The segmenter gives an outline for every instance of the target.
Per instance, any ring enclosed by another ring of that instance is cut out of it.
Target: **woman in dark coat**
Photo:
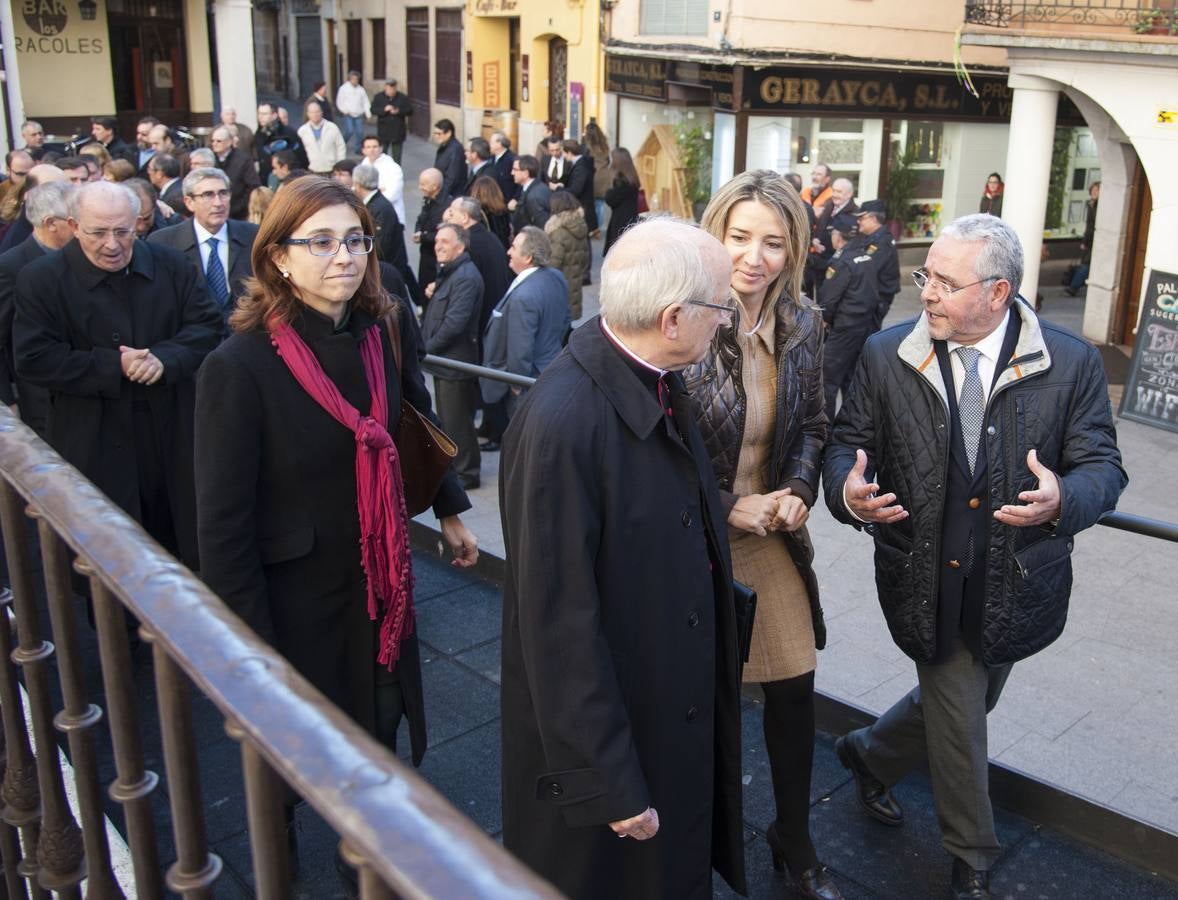
[[[816,497],[827,426],[822,387],[823,324],[817,310],[801,304],[801,282],[809,241],[808,219],[798,194],[778,173],[762,170],[739,174],[713,195],[700,225],[723,243],[732,258],[732,289],[739,313],[731,326],[720,326],[705,360],[684,372],[726,511],[735,578],[758,591],[758,605],[749,657],[743,671],[743,681],[760,683],[765,697],[763,727],[777,816],[765,830],[776,870],[789,869],[797,896],[821,900],[837,900],[842,897],[819,860],[809,833],[810,787],[815,732],[814,699],[815,652],[826,644],[816,578],[811,567],[814,552],[804,525]]]
[[[624,230],[638,220],[638,205],[639,179],[629,151],[620,147],[610,152],[611,187],[606,191],[604,198],[611,211],[604,247],[603,256],[610,248]]]
[[[988,177],[982,198],[979,205],[979,212],[1001,217],[1004,192],[1004,183],[1000,174],[992,171]]]
[[[418,365],[418,331],[403,304],[398,303],[402,368],[398,373],[383,318],[391,307],[381,288],[369,214],[349,189],[323,178],[294,180],[276,195],[253,245],[252,262],[256,278],[229,321],[235,333],[204,361],[197,385],[196,484],[202,578],[223,600],[328,698],[389,747],[394,747],[399,719],[408,717],[413,762],[420,763],[426,744],[419,652],[413,621],[411,564],[400,465],[390,440],[400,416],[402,388],[411,405],[429,415],[430,402]],[[439,487],[433,507],[459,567],[475,564],[475,540],[457,516],[471,505],[451,472]]]
[[[471,187],[471,197],[480,203],[488,229],[503,245],[504,251],[510,248],[512,238],[510,215],[501,188],[493,178],[486,176],[478,176]]]

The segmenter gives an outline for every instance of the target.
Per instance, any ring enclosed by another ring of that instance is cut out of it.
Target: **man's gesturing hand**
[[[905,519],[909,514],[903,507],[895,503],[897,498],[895,493],[878,494],[879,484],[866,482],[865,475],[868,457],[863,449],[857,449],[856,454],[856,461],[844,484],[844,499],[849,510],[862,521],[884,524],[891,524]]]
[[[1027,455],[1027,467],[1038,479],[1038,490],[1021,492],[1018,496],[1027,505],[1004,505],[994,513],[994,518],[1006,525],[1024,527],[1044,524],[1058,518],[1061,508],[1061,496],[1057,475],[1038,461],[1036,449],[1030,449]]]
[[[648,807],[643,813],[627,819],[610,823],[609,827],[621,838],[629,837],[639,840],[645,840],[654,837],[659,829],[659,820],[657,812],[653,807]]]

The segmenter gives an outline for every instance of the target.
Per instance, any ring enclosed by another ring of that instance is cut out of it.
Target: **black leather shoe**
[[[796,877],[791,873],[795,894],[808,900],[843,900],[843,896],[828,874],[827,867],[819,863],[814,867],[806,870]],[[784,854],[784,844],[777,830],[777,823],[773,822],[767,830],[766,837],[771,850],[773,868],[778,872],[784,872],[787,867]]]
[[[869,816],[886,825],[895,827],[903,824],[903,810],[885,785],[871,774],[854,749],[844,736],[837,739],[835,747],[840,763],[851,772],[855,780],[857,800],[860,806]]]
[[[459,483],[464,490],[469,490],[478,489],[481,483],[480,479],[476,477],[459,476]]]
[[[954,858],[951,877],[951,887],[957,900],[991,900],[992,896],[989,889],[989,872],[984,870],[975,870],[964,861],[958,858]]]
[[[500,442],[495,440],[487,440],[479,444],[480,450],[484,452],[498,452],[500,449]]]

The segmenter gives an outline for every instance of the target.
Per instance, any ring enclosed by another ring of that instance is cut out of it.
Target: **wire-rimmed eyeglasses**
[[[320,235],[308,238],[289,238],[281,242],[285,245],[304,245],[312,255],[323,257],[336,256],[342,243],[350,255],[367,255],[372,251],[374,244],[374,236],[358,234],[353,234],[341,239],[328,235]]]
[[[952,286],[941,280],[931,278],[926,269],[918,268],[912,272],[912,280],[922,292],[926,286],[931,286],[933,291],[944,296],[951,296],[969,287],[1004,277],[997,275],[988,276],[977,281],[956,287]]]
[[[688,304],[712,309],[726,313],[733,314],[736,312],[735,302],[730,305],[726,305],[696,300],[687,300]]]

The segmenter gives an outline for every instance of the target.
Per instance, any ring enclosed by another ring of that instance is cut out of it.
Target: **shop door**
[[[509,109],[520,112],[521,78],[521,56],[520,23],[518,18],[510,18],[509,23]]]
[[[346,35],[347,67],[349,71],[353,70],[364,73],[363,60],[362,22],[356,19],[346,20]]]
[[[428,141],[432,128],[430,119],[431,101],[431,81],[429,8],[421,7],[406,9],[406,41],[408,64],[406,92],[409,96],[413,111],[410,121],[410,130],[414,134]]]
[[[567,42],[559,38],[552,38],[549,42],[549,119],[563,124],[567,122],[566,111],[568,84]]]
[[[311,93],[313,85],[324,78],[323,66],[322,21],[319,16],[300,15],[295,17],[296,27],[299,90],[300,98],[307,98]]]
[[[109,18],[111,57],[116,62],[112,69],[120,133],[131,134],[142,115],[151,114],[166,122],[178,124],[189,124],[190,114],[186,77],[183,20],[147,16],[139,17],[111,14]],[[179,12],[179,8],[164,4],[156,12]]]
[[[1129,192],[1129,205],[1125,246],[1120,266],[1121,278],[1121,289],[1117,302],[1113,343],[1130,345],[1134,344],[1141,295],[1145,276],[1145,257],[1152,210],[1152,193],[1144,170],[1139,160],[1136,164],[1132,185]]]

